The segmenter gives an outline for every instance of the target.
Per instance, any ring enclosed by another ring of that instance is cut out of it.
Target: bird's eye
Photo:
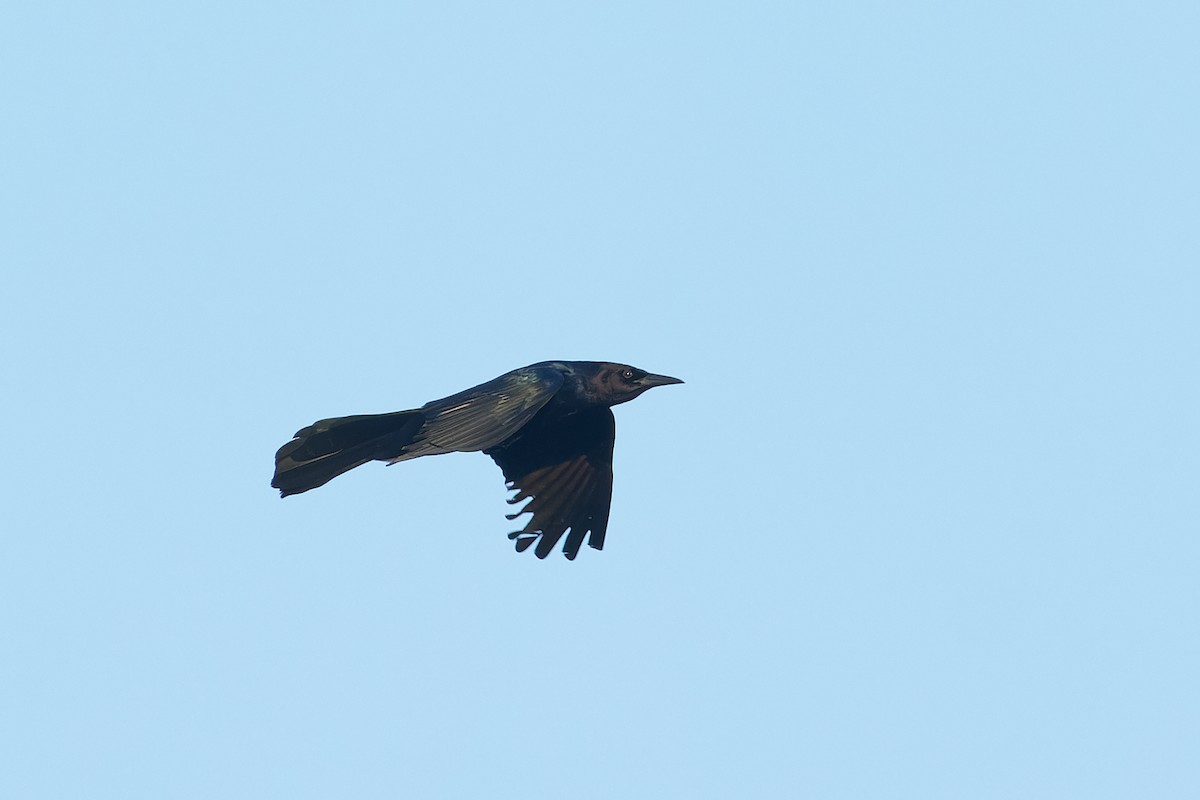
[[[630,369],[626,369],[621,373],[621,377],[625,380],[629,381],[633,380],[634,376],[634,371]]]

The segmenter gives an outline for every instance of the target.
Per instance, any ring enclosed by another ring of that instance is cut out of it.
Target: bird
[[[600,551],[604,545],[611,502],[615,420],[611,407],[630,401],[653,387],[684,383],[680,379],[613,362],[544,361],[511,371],[490,381],[411,410],[323,419],[297,431],[276,453],[273,486],[285,497],[318,488],[341,474],[370,461],[386,461],[389,465],[428,455],[483,451],[502,469],[507,488],[517,493],[507,500],[511,505],[529,500],[521,509],[505,517],[511,521],[528,512],[531,516],[522,529],[509,534],[519,554],[532,546],[537,557],[544,560],[565,536],[562,551],[568,560],[575,560],[586,537],[588,546]]]

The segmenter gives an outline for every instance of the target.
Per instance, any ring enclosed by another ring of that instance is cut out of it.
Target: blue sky
[[[1186,797],[1200,793],[1198,419],[1200,158],[1195,4],[1133,3],[563,4],[25,4],[2,12],[0,202],[6,428],[0,573],[0,795],[7,797],[706,797],[941,798]],[[687,380],[618,408],[614,500],[606,550],[544,561],[512,553],[500,470],[478,454],[363,467],[315,492],[281,501],[269,487],[274,449],[317,417],[411,408],[532,362],[557,358],[618,360]]]

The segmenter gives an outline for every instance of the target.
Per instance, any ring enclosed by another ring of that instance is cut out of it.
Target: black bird
[[[545,559],[566,533],[563,551],[568,559],[575,559],[586,535],[590,547],[602,550],[610,510],[615,420],[610,407],[631,400],[652,387],[684,382],[622,364],[579,361],[546,361],[518,369],[478,386],[412,410],[324,419],[304,428],[278,450],[272,486],[284,497],[317,488],[344,472],[374,459],[391,464],[421,456],[482,450],[501,467],[509,489],[518,492],[508,503],[531,500],[508,520],[529,512],[533,515],[523,529],[508,535],[520,553],[536,542],[535,555]]]

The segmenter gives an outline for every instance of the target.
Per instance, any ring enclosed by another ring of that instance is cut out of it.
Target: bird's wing
[[[403,455],[392,461],[398,461],[423,455],[483,450],[501,443],[515,434],[552,398],[562,385],[564,377],[559,370],[549,367],[531,367],[513,371],[488,382],[443,399],[428,403],[421,409],[427,420]]]
[[[607,407],[590,409],[565,416],[542,415],[534,419],[511,443],[486,451],[502,469],[509,486],[518,493],[509,502],[530,501],[518,513],[507,515],[510,520],[528,512],[533,515],[523,529],[509,535],[520,553],[536,542],[535,554],[540,558],[547,557],[566,533],[563,553],[573,561],[587,536],[589,546],[602,550],[609,515],[612,489],[612,457],[615,434],[615,419]]]

